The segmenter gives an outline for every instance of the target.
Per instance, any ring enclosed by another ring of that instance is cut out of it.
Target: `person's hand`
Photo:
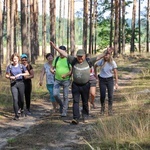
[[[118,88],[118,84],[116,82],[114,88],[116,91]]]
[[[61,76],[63,77],[61,78],[65,79],[67,75],[65,74]]]
[[[54,43],[51,41],[50,40],[50,45],[55,48],[56,47]]]
[[[29,79],[29,76],[27,75],[23,77],[25,78],[23,79]]]
[[[54,73],[55,75],[56,69],[52,69],[50,71],[53,75]]]
[[[108,48],[107,49],[107,53],[112,54],[112,52],[115,50],[111,47],[110,47]]]
[[[14,77],[16,78],[22,76],[22,74],[18,74]]]
[[[14,76],[10,76],[9,79],[14,80],[17,78]]]

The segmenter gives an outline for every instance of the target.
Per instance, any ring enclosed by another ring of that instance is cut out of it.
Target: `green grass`
[[[124,65],[122,61],[118,62],[119,67],[118,71],[119,77],[123,77],[123,75],[127,75],[133,73],[132,76],[133,79],[131,83],[126,86],[122,89],[116,94],[116,99],[120,94],[120,103],[116,103],[116,106],[122,106],[120,110],[117,110],[117,114],[109,118],[99,118],[95,124],[92,128],[88,133],[86,140],[92,149],[95,150],[99,149],[100,150],[146,150],[150,149],[150,109],[149,111],[150,105],[150,95],[149,97],[150,91],[150,58],[142,58],[137,60],[131,59]],[[129,66],[130,62],[135,63],[135,65],[130,65]]]

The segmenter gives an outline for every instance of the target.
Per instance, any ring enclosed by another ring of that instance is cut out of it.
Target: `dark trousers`
[[[82,111],[83,115],[89,115],[88,103],[89,95],[90,84],[89,82],[83,85],[80,85],[73,82],[72,84],[72,88],[73,102],[73,118],[75,119],[79,119],[80,117],[79,105],[80,99],[80,95],[81,97],[83,110]]]
[[[23,81],[16,81],[12,83],[11,84],[11,91],[13,98],[13,105],[15,116],[17,116],[18,112],[18,108],[19,110],[18,105],[19,103],[19,107],[20,107],[22,111],[24,107],[24,85]]]
[[[24,80],[25,90],[25,95],[26,109],[29,110],[30,110],[31,96],[32,87],[32,83],[31,80]]]
[[[104,105],[106,96],[106,89],[108,92],[108,105],[112,105],[113,101],[113,94],[114,84],[113,77],[107,78],[105,78],[99,77],[99,81],[100,93],[100,99],[101,105]]]

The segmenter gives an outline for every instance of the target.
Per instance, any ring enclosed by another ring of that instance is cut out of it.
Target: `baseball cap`
[[[85,55],[85,51],[81,49],[79,50],[78,50],[76,55],[78,56],[82,56]]]
[[[26,54],[22,54],[21,57],[22,58],[27,58],[27,55]]]
[[[59,49],[64,50],[66,51],[66,47],[62,45],[63,46],[59,46]]]

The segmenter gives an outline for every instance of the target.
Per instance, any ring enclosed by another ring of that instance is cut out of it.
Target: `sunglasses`
[[[22,59],[21,61],[28,61],[26,59]]]

